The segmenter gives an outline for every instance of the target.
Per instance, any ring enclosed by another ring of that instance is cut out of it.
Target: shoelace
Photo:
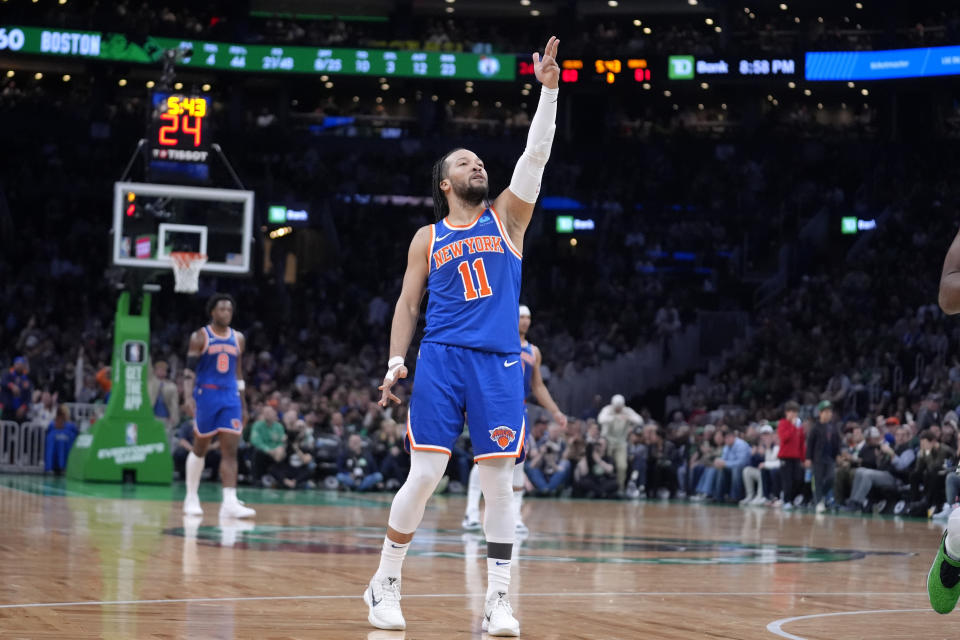
[[[382,589],[382,596],[383,600],[391,600],[391,603],[398,604],[401,598],[398,582],[385,581],[381,583]]]
[[[508,600],[503,596],[498,596],[497,600],[495,601],[491,610],[491,616],[496,607],[501,607],[505,608],[508,614],[512,615],[512,607]]]

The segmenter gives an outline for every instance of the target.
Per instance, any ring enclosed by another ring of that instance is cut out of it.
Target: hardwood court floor
[[[216,502],[205,501],[206,516],[186,522],[179,512],[183,488],[98,485],[22,476],[0,476],[0,638],[201,638],[420,640],[478,638],[486,570],[482,537],[461,532],[462,497],[434,498],[405,564],[403,602],[407,632],[382,632],[369,627],[360,594],[377,564],[390,496],[240,489],[241,497],[258,510],[255,526],[219,525]],[[940,527],[920,520],[802,514],[661,502],[633,503],[527,500],[524,518],[533,531],[521,544],[513,578],[513,601],[524,638],[540,640],[594,639],[797,638],[816,640],[861,638],[873,640],[955,638],[960,630],[960,612],[941,617],[929,610],[924,579],[939,539]],[[218,500],[219,486],[205,485],[201,499]]]

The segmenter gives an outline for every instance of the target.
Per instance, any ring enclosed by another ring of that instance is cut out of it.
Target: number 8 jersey
[[[198,361],[196,369],[196,388],[213,388],[232,391],[237,391],[236,368],[239,348],[235,332],[231,327],[229,336],[219,336],[213,332],[212,328],[208,325],[203,328],[206,340],[206,345]]]
[[[424,341],[497,353],[518,354],[520,349],[517,309],[521,284],[521,254],[511,242],[503,222],[492,207],[485,210],[469,225],[457,226],[449,224],[445,219],[432,225],[427,289],[429,293]]]

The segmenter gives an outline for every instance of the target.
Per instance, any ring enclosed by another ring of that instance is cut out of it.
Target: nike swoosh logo
[[[391,543],[391,546],[394,548],[403,548],[404,545],[398,545]]]
[[[505,562],[501,562],[497,561],[496,564],[498,566],[502,566],[509,565],[510,563],[509,561]]]
[[[519,361],[507,362],[509,361],[504,361],[503,366],[508,368],[518,363],[520,361],[518,360]]]
[[[450,235],[452,235],[452,232],[450,232],[442,236],[438,236],[436,239],[437,241],[441,241],[443,240]]]
[[[372,595],[371,596],[371,605],[372,607],[376,607],[381,601],[382,603],[382,598],[379,600],[374,599]]]

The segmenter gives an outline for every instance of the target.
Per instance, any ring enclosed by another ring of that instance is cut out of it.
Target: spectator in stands
[[[0,418],[8,420],[22,421],[26,419],[29,411],[32,398],[32,385],[29,375],[29,366],[25,357],[20,356],[15,358],[12,367],[0,377]]]
[[[366,451],[362,437],[357,434],[353,434],[349,437],[347,445],[342,451],[338,463],[337,479],[343,489],[359,491],[367,491],[377,488],[383,481],[383,476],[378,470],[376,462],[370,452]]]
[[[694,493],[690,498],[694,501],[706,500],[713,493],[717,472],[716,462],[721,456],[725,440],[723,432],[712,425],[706,425],[712,429],[705,428],[704,434],[697,453],[688,464],[692,465],[691,485],[694,489]]]
[[[291,427],[286,430],[287,442],[287,449],[285,459],[275,466],[271,473],[284,486],[289,489],[300,488],[315,488],[313,477],[317,465],[314,459],[313,453],[315,446],[314,435],[312,431],[307,429],[305,420],[297,419],[296,411],[291,409],[284,414],[285,419],[292,415],[293,421]]]
[[[896,431],[896,447],[892,448],[881,436],[878,428],[872,427],[867,430],[867,443],[860,453],[861,465],[855,472],[850,496],[844,509],[854,511],[863,509],[867,504],[868,497],[873,489],[888,490],[896,488],[898,480],[906,480],[916,457],[914,450],[910,446],[910,429],[902,425]]]
[[[779,469],[780,461],[778,457],[779,447],[776,443],[773,428],[768,424],[763,424],[759,430],[759,440],[756,446],[754,455],[760,458],[755,466],[744,467],[743,478],[747,496],[740,503],[745,506],[757,506],[772,502],[779,498],[780,492],[780,482]]]
[[[400,425],[389,418],[382,422],[375,441],[375,455],[378,461],[378,465],[384,478],[385,488],[393,491],[403,484],[409,472],[410,464],[410,455],[403,450],[403,433]]]
[[[803,483],[803,461],[806,455],[805,446],[805,438],[801,424],[798,419],[799,411],[799,405],[793,401],[788,401],[784,407],[784,417],[778,422],[777,433],[780,447],[778,454],[780,460],[781,480],[783,495],[782,506],[787,509],[792,509],[794,498],[801,493]]]
[[[618,496],[618,488],[616,470],[612,459],[606,452],[607,443],[605,438],[601,437],[595,442],[587,442],[585,454],[578,463],[574,471],[573,495],[577,497],[598,498],[610,498]]]
[[[58,407],[54,420],[50,422],[47,428],[45,443],[45,471],[61,475],[66,468],[69,453],[78,434],[77,426],[69,418],[69,410],[64,403]]]
[[[635,427],[631,433],[628,448],[628,463],[630,470],[630,475],[626,490],[626,496],[631,499],[646,495],[647,469],[647,446],[645,442],[644,427]]]
[[[817,404],[818,420],[807,435],[805,468],[812,469],[814,488],[814,502],[817,514],[825,511],[827,494],[832,490],[834,482],[836,460],[841,448],[841,438],[837,427],[833,419],[832,405],[828,399]]]
[[[654,423],[648,423],[643,426],[647,457],[646,493],[648,497],[672,498],[677,492],[677,471],[674,464],[676,453],[676,447],[673,442],[664,438],[664,433],[661,427]]]
[[[920,444],[917,454],[916,464],[910,475],[911,493],[911,503],[910,513],[919,512],[926,512],[929,507],[946,505],[945,498],[946,476],[955,470],[956,452],[946,445],[940,443],[931,430],[925,430],[920,435]]]
[[[175,431],[176,442],[173,451],[174,470],[180,478],[185,478],[185,465],[188,454],[193,450],[193,444],[195,436],[195,423],[193,417],[187,414],[187,410],[184,406],[184,418]],[[207,449],[203,474],[204,479],[217,479],[221,458],[219,438],[214,437]]]
[[[743,494],[743,470],[750,462],[752,453],[749,444],[745,441],[733,430],[726,429],[722,431],[723,437],[723,449],[720,457],[714,461],[714,466],[717,470],[712,491],[712,496],[715,501],[722,502],[728,498],[732,501],[738,501]]]
[[[254,483],[261,483],[265,486],[272,487],[276,485],[278,479],[275,473],[277,466],[286,458],[286,448],[287,436],[282,424],[277,419],[277,410],[269,404],[262,409],[261,418],[252,425],[250,441],[253,447],[252,470]]]
[[[849,497],[854,475],[860,464],[859,454],[865,444],[864,431],[862,426],[858,423],[848,423],[844,436],[844,442],[837,459],[837,463],[835,471],[834,494],[835,505],[843,505]]]
[[[168,379],[169,369],[168,362],[159,359],[153,366],[153,375],[148,378],[148,392],[151,404],[154,409],[154,414],[165,426],[168,436],[172,434],[176,426],[180,421],[179,411],[180,403],[176,384]]]
[[[618,486],[618,491],[623,491],[627,474],[627,450],[629,434],[634,427],[643,426],[643,418],[631,408],[626,406],[624,396],[618,394],[611,397],[611,403],[603,408],[600,412],[597,421],[601,429],[601,434],[607,441],[607,451],[614,461]]]
[[[49,425],[55,419],[59,407],[57,402],[58,396],[57,392],[52,393],[48,390],[45,390],[39,394],[39,399],[33,403],[29,415],[29,419],[34,422],[45,425]],[[38,396],[37,391],[33,395]]]
[[[660,340],[662,362],[666,363],[669,358],[672,339],[681,328],[681,321],[673,299],[669,297],[664,306],[657,311],[654,322],[655,322],[656,330]]]
[[[557,495],[565,487],[571,471],[570,461],[565,458],[567,444],[564,438],[564,429],[557,423],[550,423],[546,434],[535,446],[525,467],[525,472],[535,491],[539,495]]]

